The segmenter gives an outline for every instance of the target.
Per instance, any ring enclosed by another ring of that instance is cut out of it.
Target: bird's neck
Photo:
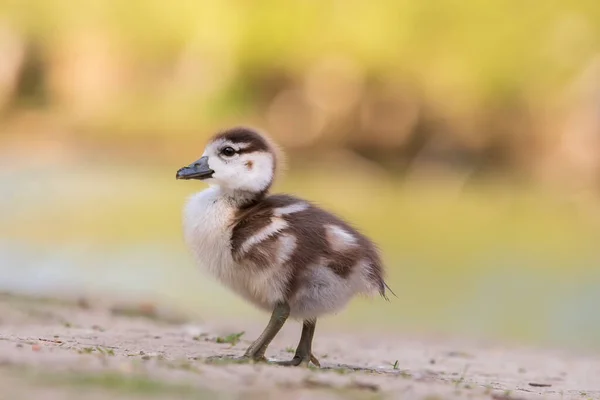
[[[238,209],[244,209],[252,206],[256,204],[262,200],[267,196],[269,191],[269,186],[264,190],[259,192],[253,191],[241,190],[237,189],[235,190],[230,190],[221,188],[221,196],[227,200],[231,205]]]

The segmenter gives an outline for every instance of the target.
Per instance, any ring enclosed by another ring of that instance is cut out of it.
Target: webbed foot
[[[320,368],[320,363],[316,357],[312,353],[309,355],[303,355],[297,354],[290,360],[273,362],[277,365],[286,366],[303,366],[307,367],[311,361],[313,365]]]

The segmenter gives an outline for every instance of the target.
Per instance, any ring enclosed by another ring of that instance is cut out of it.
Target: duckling
[[[217,133],[207,145],[201,158],[177,171],[176,178],[186,180],[201,180],[209,184],[209,188],[192,195],[184,208],[183,219],[184,238],[198,265],[235,293],[259,308],[272,313],[268,324],[260,336],[249,347],[242,358],[251,361],[266,361],[265,354],[267,348],[289,317],[302,321],[301,337],[293,358],[276,364],[293,366],[313,364],[320,367],[318,359],[312,354],[312,344],[317,319],[324,315],[338,312],[357,294],[379,294],[387,300],[386,288],[392,293],[384,280],[384,267],[375,244],[344,220],[306,200],[286,194],[269,194],[278,166],[278,149],[272,141],[258,131],[247,127],[237,127]]]

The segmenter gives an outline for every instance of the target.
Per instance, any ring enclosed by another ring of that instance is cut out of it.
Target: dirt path
[[[121,315],[106,309],[81,307],[57,302],[44,302],[10,296],[0,296],[0,399],[35,398],[41,394],[52,399],[148,398],[183,399],[245,398],[378,399],[396,398],[409,399],[600,399],[600,357],[563,354],[553,351],[495,347],[453,342],[419,341],[398,337],[380,335],[376,338],[329,331],[319,333],[314,352],[321,358],[323,369],[289,368],[266,365],[238,365],[223,360],[216,363],[207,363],[207,357],[225,354],[240,355],[251,339],[259,333],[261,326],[249,327],[246,333],[238,338],[235,331],[219,326],[198,326],[163,322],[143,317]],[[271,358],[284,359],[291,357],[289,346],[298,340],[290,328],[275,340],[268,353]]]

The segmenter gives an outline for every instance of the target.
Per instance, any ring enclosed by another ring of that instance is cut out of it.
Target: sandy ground
[[[191,399],[239,398],[336,399],[531,399],[600,399],[600,355],[569,354],[557,351],[477,344],[446,340],[419,340],[386,334],[370,335],[331,331],[318,331],[313,351],[320,359],[323,368],[291,368],[260,364],[234,364],[225,359],[208,362],[207,357],[222,355],[241,355],[248,344],[260,331],[263,326],[243,327],[246,331],[237,344],[230,323],[210,325],[178,323],[119,312],[106,308],[0,295],[0,399],[37,398],[42,395],[50,399],[134,399],[138,398]],[[266,354],[273,359],[286,359],[292,356],[290,346],[296,344],[299,327],[283,330]]]

